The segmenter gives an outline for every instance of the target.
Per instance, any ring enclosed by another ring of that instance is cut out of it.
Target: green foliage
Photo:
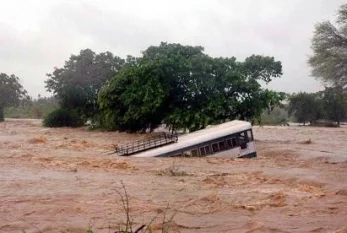
[[[276,61],[272,57],[252,56],[248,58],[243,62],[237,62],[235,57],[227,58],[214,58],[204,54],[202,46],[185,46],[178,44],[162,43],[158,46],[152,46],[143,52],[143,56],[137,59],[131,58],[132,63],[127,63],[124,69],[109,82],[100,92],[98,101],[103,115],[103,124],[112,129],[134,131],[152,129],[162,122],[173,129],[187,129],[191,131],[203,128],[210,124],[219,123],[231,119],[239,119],[252,120],[260,117],[262,110],[266,108],[270,109],[279,104],[285,98],[285,94],[262,89],[259,81],[270,82],[273,78],[280,77],[282,73],[281,63]]]
[[[314,35],[312,42],[313,55],[309,59],[309,63],[312,68],[312,75],[332,86],[317,94],[321,102],[321,106],[323,119],[334,121],[339,124],[342,119],[346,119],[347,115],[346,105],[346,90],[342,89],[347,87],[347,78],[346,74],[347,64],[347,60],[346,56],[347,52],[347,4],[345,4],[340,7],[335,25],[329,21],[322,22],[316,25]]]
[[[260,122],[257,122],[261,125],[288,125],[290,119],[287,108],[282,107],[276,107],[270,112],[267,110],[263,111],[262,116],[261,114]]]
[[[309,122],[311,124],[322,118],[322,102],[321,100],[316,93],[309,93],[301,92],[297,94],[293,94],[289,99],[289,115],[294,115],[298,122],[303,123]]]
[[[53,92],[55,96],[59,99],[60,104],[63,108],[76,110],[79,114],[85,118],[95,118],[98,114],[97,96],[101,87],[107,83],[124,65],[124,60],[118,57],[114,57],[111,52],[96,54],[90,49],[81,50],[80,55],[72,55],[68,61],[66,61],[63,68],[55,68],[52,74],[48,74],[48,79],[46,82],[46,87],[48,91]]]
[[[12,75],[8,76],[8,75],[4,73],[0,73],[0,122],[5,120],[4,119],[4,109],[5,107],[17,105],[21,100],[27,98],[27,93],[19,82],[19,78],[14,75]]]
[[[346,57],[347,49],[347,4],[341,6],[338,15],[336,22],[336,25],[328,21],[323,22],[316,25],[314,35],[312,42],[313,55],[309,59],[309,65],[313,68],[312,75],[326,82],[335,86],[346,87],[347,85],[347,76],[345,75],[347,67],[347,61]]]
[[[340,125],[340,121],[343,120],[347,119],[347,93],[341,88],[326,88],[325,91],[323,91],[318,93],[322,99],[322,103],[324,111],[324,117],[326,120],[330,120],[335,122],[339,125]]]
[[[37,99],[32,100],[31,98],[20,102],[19,106],[8,107],[4,109],[6,117],[11,118],[21,118],[38,119],[45,118],[49,113],[58,108],[58,100],[53,97],[40,97]]]
[[[133,131],[150,128],[155,128],[160,122],[160,118],[156,115],[160,112],[161,104],[167,92],[164,85],[163,75],[153,66],[149,66],[139,69],[136,67],[129,67],[122,72],[114,79],[100,92],[99,99],[100,107],[103,111],[104,115],[104,124],[107,128]]]
[[[347,93],[341,88],[325,88],[325,90],[320,92],[314,93],[300,93],[292,95],[289,99],[289,113],[294,115],[298,122],[303,123],[310,122],[311,125],[315,124],[317,120],[328,120],[333,121],[338,123],[339,126],[341,120],[345,120],[347,117]]]
[[[73,110],[68,110],[60,108],[58,109],[57,109],[52,112],[44,119],[43,124],[46,127],[76,127],[83,126],[84,122],[77,113]]]

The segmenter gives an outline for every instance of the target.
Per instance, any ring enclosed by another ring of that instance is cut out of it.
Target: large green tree
[[[100,123],[108,128],[113,129],[134,131],[147,129],[148,128],[152,129],[159,125],[161,122],[164,107],[163,103],[167,97],[169,91],[164,79],[165,76],[162,74],[161,70],[154,66],[148,66],[134,67],[130,66],[122,71],[107,85],[102,89],[99,95],[99,104],[103,114],[103,117]]]
[[[62,68],[55,68],[52,74],[47,74],[48,78],[46,82],[46,87],[48,91],[53,92],[55,96],[59,99],[61,106],[66,109],[73,109],[86,119],[95,117],[98,113],[98,109],[97,98],[100,88],[104,85],[114,76],[115,76],[124,65],[125,61],[109,52],[97,54],[88,48],[84,50],[81,50],[79,55],[72,55]]]
[[[347,95],[345,91],[340,87],[326,87],[325,90],[318,93],[321,97],[324,111],[324,119],[336,122],[339,127],[341,121],[347,119]]]
[[[309,59],[309,63],[312,68],[312,75],[325,82],[330,85],[343,87],[347,87],[347,77],[346,73],[347,67],[347,4],[341,6],[338,12],[338,16],[335,24],[329,21],[319,23],[315,26],[315,30],[312,42],[313,55]]]
[[[289,115],[294,115],[294,116],[298,122],[302,123],[305,125],[308,121],[311,125],[313,124],[318,120],[324,118],[323,107],[321,99],[317,93],[313,93],[299,92],[301,93],[294,94],[290,96],[289,101],[289,105],[288,109]]]
[[[4,108],[6,107],[15,105],[19,103],[22,99],[27,98],[27,93],[20,83],[18,77],[14,75],[10,75],[10,76],[4,73],[0,73],[0,122],[5,120],[4,119]]]
[[[272,78],[280,76],[282,71],[281,63],[276,61],[272,57],[254,56],[249,57],[243,62],[237,62],[235,57],[227,58],[213,58],[204,53],[202,46],[185,46],[178,44],[162,43],[158,46],[152,46],[145,50],[142,57],[135,59],[118,75],[113,78],[109,84],[105,86],[99,96],[99,103],[107,121],[107,125],[115,129],[128,130],[142,130],[154,127],[163,122],[173,129],[182,129],[195,130],[203,128],[209,124],[219,123],[230,119],[246,119],[251,120],[255,117],[259,117],[263,109],[279,103],[283,98],[282,94],[262,89],[259,81],[270,82]]]
[[[339,87],[326,87],[324,91],[320,91],[316,93],[307,93],[303,92],[291,95],[289,99],[289,104],[288,111],[290,115],[294,115],[297,121],[304,124],[309,121],[312,126],[318,120],[326,120],[336,122],[339,126],[341,121],[347,119],[347,95],[343,88]]]

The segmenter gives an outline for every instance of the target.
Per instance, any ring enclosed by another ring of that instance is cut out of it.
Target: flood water
[[[145,135],[132,135],[114,132],[91,132],[84,129],[50,129],[42,128],[39,120],[9,120],[0,124],[0,232],[20,232],[25,229],[27,233],[42,232],[69,232],[84,233],[89,226],[96,233],[115,232],[119,224],[126,220],[120,194],[124,196],[123,183],[129,196],[129,211],[135,228],[153,221],[151,225],[153,231],[161,232],[164,214],[170,223],[170,232],[340,232],[347,232],[347,128],[271,127],[254,127],[258,157],[254,159],[201,158],[121,158],[107,153],[113,150],[115,145],[145,137]]]

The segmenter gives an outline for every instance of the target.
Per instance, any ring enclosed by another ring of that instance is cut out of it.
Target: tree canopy
[[[341,120],[346,120],[347,118],[347,95],[341,87],[336,87],[334,88],[330,87],[319,93],[321,97],[322,101],[322,109],[324,109],[324,118],[331,121],[337,122],[338,126],[339,125]]]
[[[313,55],[309,59],[309,63],[312,68],[312,75],[325,82],[334,86],[347,87],[347,72],[346,74],[347,66],[347,4],[341,6],[338,12],[338,16],[335,24],[329,21],[319,23],[315,26],[315,30],[312,42]]]
[[[210,124],[219,123],[227,120],[238,119],[253,120],[261,115],[263,109],[272,107],[284,99],[284,94],[263,89],[259,81],[269,82],[274,78],[280,77],[282,73],[282,65],[272,57],[258,56],[254,55],[247,58],[243,62],[237,61],[235,57],[225,58],[214,58],[204,53],[203,46],[186,46],[178,44],[162,43],[158,46],[151,46],[143,52],[143,56],[139,58],[132,58],[122,71],[111,80],[100,92],[98,101],[104,117],[104,124],[114,129],[135,131],[153,128],[162,123],[174,129],[180,129],[197,130],[205,127]]]
[[[23,98],[27,98],[27,93],[20,83],[18,77],[12,74],[10,76],[4,73],[0,73],[0,121],[4,121],[4,107],[6,107],[18,104]]]
[[[342,120],[347,120],[347,95],[341,87],[326,87],[324,91],[322,91],[315,93],[307,93],[303,92],[291,95],[289,99],[289,113],[294,115],[298,122],[303,123],[309,122],[312,126],[319,120],[326,120],[336,122],[338,126]]]
[[[61,106],[66,109],[74,109],[85,118],[94,117],[98,113],[97,96],[100,88],[108,82],[124,65],[125,61],[109,52],[106,52],[98,54],[89,49],[81,50],[79,55],[71,55],[68,61],[66,61],[63,68],[55,68],[52,74],[47,74],[48,78],[46,81],[46,87],[49,92],[53,92],[55,96],[59,99]]]
[[[311,125],[319,119],[323,119],[322,113],[322,109],[321,99],[319,99],[317,94],[316,93],[312,93],[300,92],[301,93],[293,94],[289,99],[289,107],[288,109],[289,115],[294,115],[294,116],[298,122],[303,123],[309,122]]]

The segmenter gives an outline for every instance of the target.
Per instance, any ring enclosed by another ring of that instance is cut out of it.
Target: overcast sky
[[[303,91],[312,92],[322,89],[321,84],[310,77],[310,69],[307,64],[307,59],[310,52],[310,39],[313,35],[314,23],[334,19],[340,5],[345,4],[346,0],[122,0],[0,0],[0,71],[20,77],[22,84],[34,98],[39,94],[47,96],[44,86],[45,74],[52,72],[55,66],[61,67],[71,54],[78,54],[81,49],[89,48],[97,52],[110,51],[114,54],[123,57],[129,54],[137,56],[150,45],[158,45],[161,41],[191,45],[201,45],[210,56],[238,57],[239,61],[253,54],[273,56],[283,64],[283,77],[270,83],[270,88],[280,91],[293,92]]]

